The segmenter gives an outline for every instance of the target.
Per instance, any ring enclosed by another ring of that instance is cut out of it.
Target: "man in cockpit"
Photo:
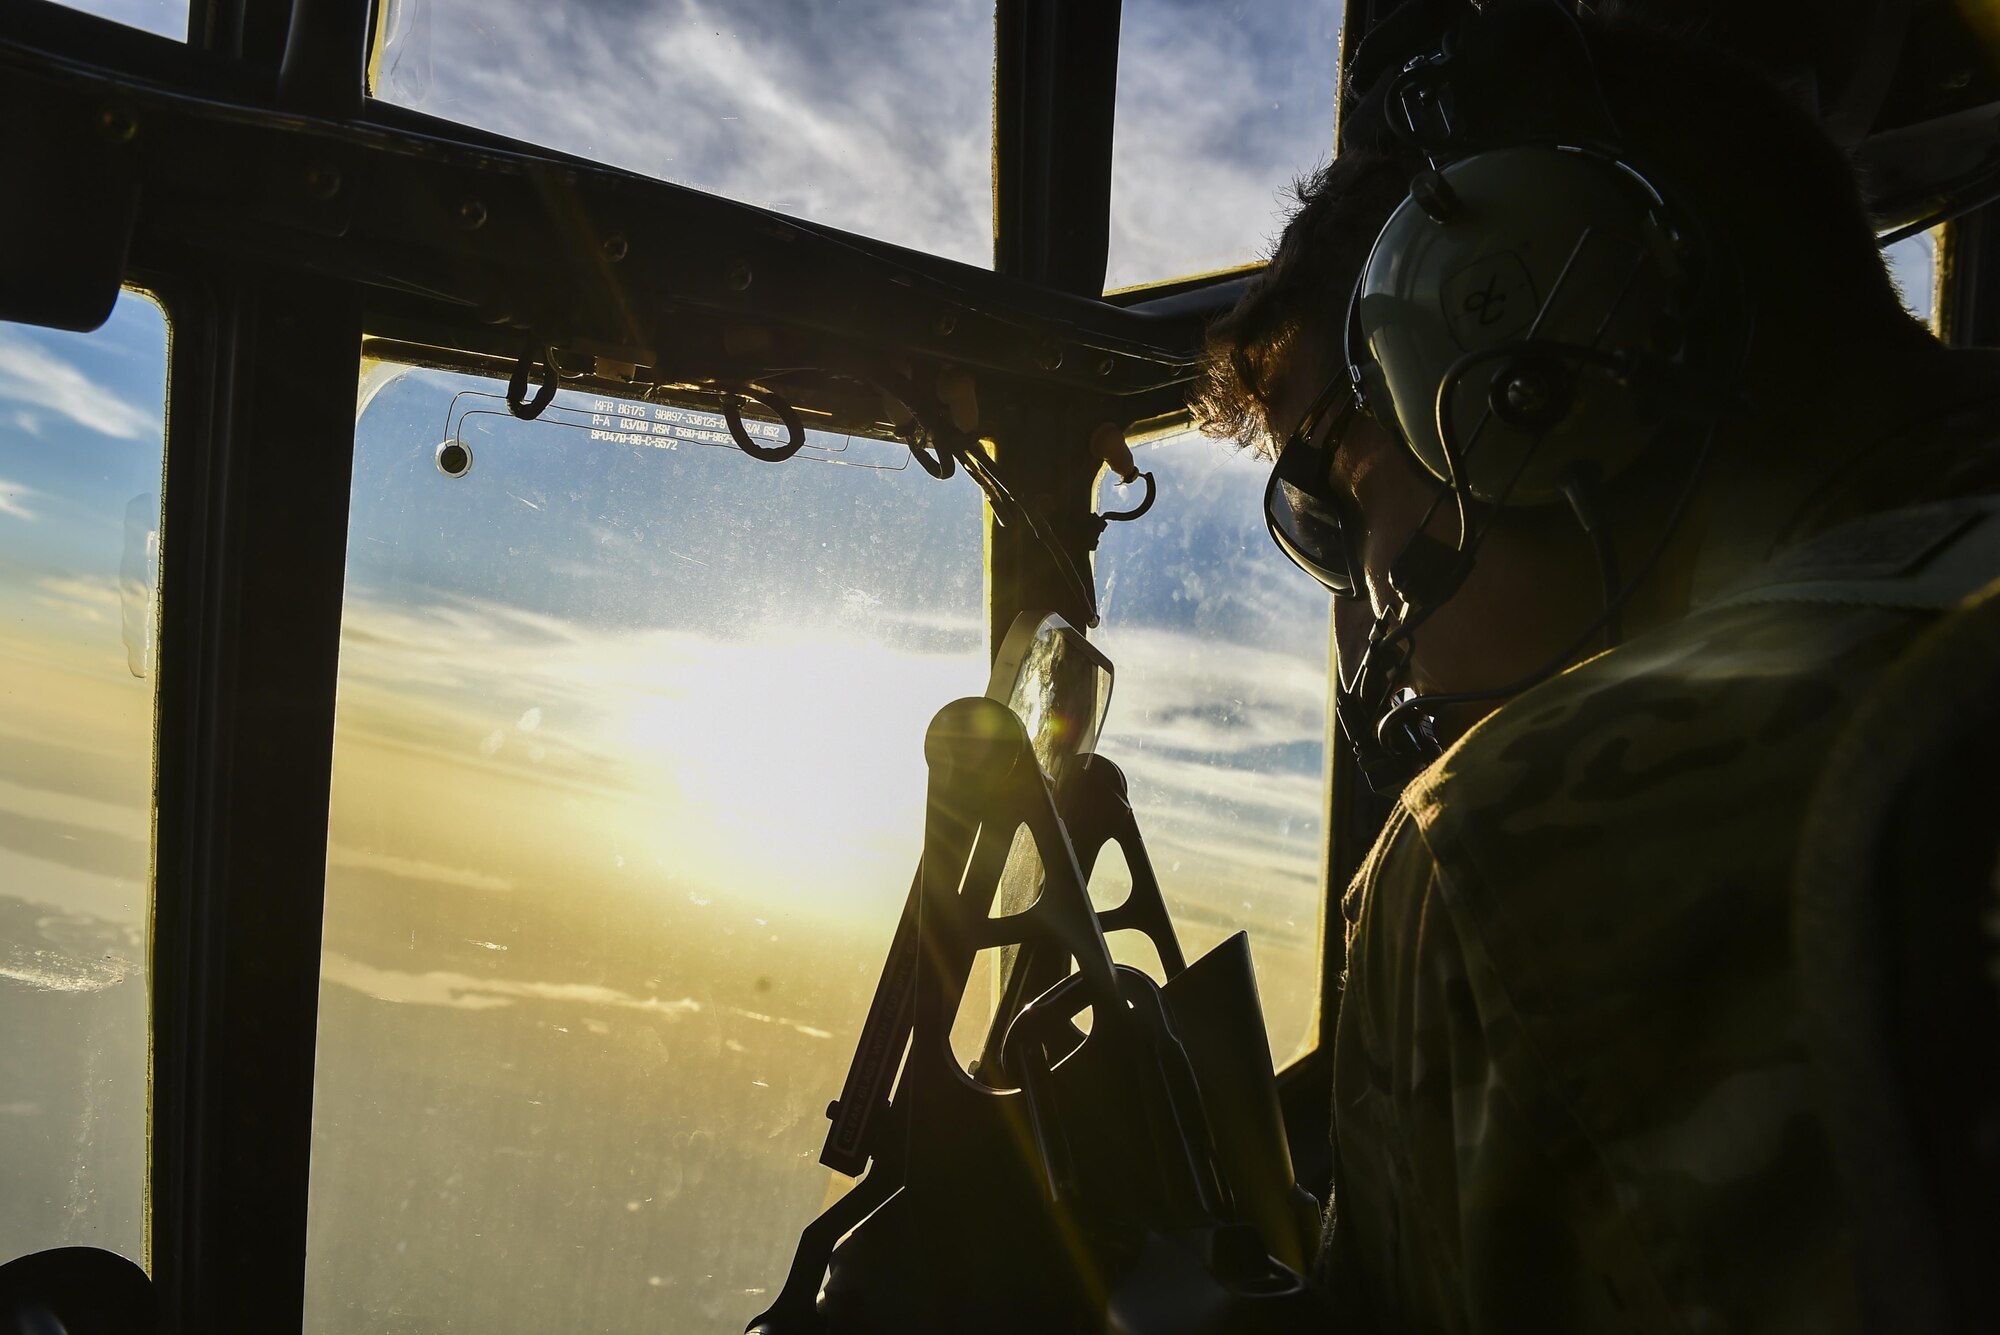
[[[1208,429],[1278,455],[1268,507],[1278,545],[1333,592],[1341,725],[1376,790],[1398,795],[1385,829],[1342,903],[1348,954],[1334,1049],[1334,1181],[1320,1268],[1352,1330],[1839,1330],[1859,1323],[1853,1221],[1815,1082],[1795,976],[1791,889],[1814,783],[1856,707],[1917,637],[1997,575],[1991,505],[1936,503],[1999,491],[2000,369],[1988,354],[1948,352],[1903,309],[1847,164],[1806,111],[1743,67],[1655,35],[1503,13],[1459,32],[1446,60],[1387,68],[1348,114],[1341,156],[1306,183],[1267,270],[1211,334],[1211,368],[1195,410]]]

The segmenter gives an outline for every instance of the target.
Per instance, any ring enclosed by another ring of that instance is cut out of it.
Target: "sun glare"
[[[733,892],[818,914],[855,915],[887,924],[907,885],[912,849],[920,838],[926,778],[922,747],[924,730],[934,709],[980,685],[965,663],[945,656],[914,654],[851,638],[797,634],[782,639],[707,644],[676,665],[672,679],[633,687],[625,699],[606,701],[603,743],[624,753],[638,785],[678,794],[678,809],[662,815],[683,857],[707,868]]]

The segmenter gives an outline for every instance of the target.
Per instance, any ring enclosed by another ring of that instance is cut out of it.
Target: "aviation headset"
[[[1450,31],[1436,52],[1411,61],[1364,97],[1355,119],[1378,124],[1428,162],[1378,235],[1348,304],[1345,367],[1283,447],[1265,501],[1271,535],[1290,558],[1339,596],[1363,594],[1328,474],[1340,427],[1313,441],[1327,411],[1372,415],[1441,487],[1389,569],[1394,598],[1375,621],[1361,662],[1337,690],[1337,713],[1369,783],[1391,792],[1438,752],[1428,711],[1445,704],[1511,695],[1555,673],[1603,631],[1615,640],[1618,608],[1652,569],[1685,511],[1740,375],[1749,335],[1739,276],[1719,236],[1630,153],[1600,83],[1588,33],[1564,5],[1545,2],[1489,5]],[[1561,655],[1527,678],[1490,690],[1425,697],[1397,684],[1408,664],[1417,627],[1462,584],[1496,511],[1567,503],[1592,545],[1604,588],[1604,610]],[[1613,549],[1596,518],[1595,490],[1657,447],[1695,440],[1686,485],[1652,551],[1629,581],[1619,581]],[[1458,518],[1453,542],[1430,535],[1431,518],[1448,498]]]

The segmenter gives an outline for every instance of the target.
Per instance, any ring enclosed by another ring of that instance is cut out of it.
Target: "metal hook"
[[[528,380],[534,358],[534,351],[531,347],[523,351],[508,384],[506,403],[510,413],[521,420],[532,421],[539,417],[552,401],[558,387],[559,375],[552,347],[543,348],[547,376],[530,401],[526,397]]]
[[[919,426],[905,441],[912,455],[923,469],[933,478],[939,480],[949,479],[955,473],[955,462],[953,456],[936,443],[936,438]],[[921,442],[928,438],[932,443],[932,449],[926,449]]]
[[[925,472],[935,480],[948,480],[956,471],[954,452],[947,448],[916,406],[918,398],[915,388],[908,378],[891,371],[879,370],[870,379],[879,392],[902,407],[907,418],[896,422],[896,433]]]
[[[725,390],[722,399],[722,411],[730,433],[738,448],[748,455],[761,461],[773,463],[783,462],[794,456],[806,444],[805,429],[798,415],[784,400],[766,391],[747,389],[743,391]],[[749,434],[742,419],[741,402],[745,396],[777,415],[789,434],[785,444],[774,446],[759,445]]]
[[[1143,500],[1133,509],[1122,512],[1103,512],[1098,516],[1100,520],[1110,522],[1122,522],[1135,520],[1145,515],[1155,502],[1157,489],[1154,474],[1150,471],[1137,473],[1135,480],[1143,480],[1145,484],[1145,494]],[[1118,482],[1121,487],[1129,484],[1129,480]]]

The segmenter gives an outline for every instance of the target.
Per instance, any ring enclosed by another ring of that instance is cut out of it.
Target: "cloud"
[[[0,513],[28,521],[36,520],[39,516],[28,504],[28,498],[42,494],[35,489],[5,478],[0,478]]]
[[[336,767],[335,810],[362,822],[342,841],[449,869],[471,867],[528,885],[581,857],[629,862],[636,875],[685,877],[689,888],[840,918],[908,883],[924,801],[923,735],[933,710],[984,685],[985,664],[976,635],[952,652],[921,652],[881,642],[835,621],[767,625],[753,635],[726,639],[699,631],[592,626],[461,594],[399,604],[378,590],[354,588],[344,610],[338,726],[349,765]],[[385,839],[375,815],[388,792],[406,792],[419,776],[484,805],[475,823],[496,821],[497,846],[470,841],[448,852],[427,832]]]
[[[1250,262],[1279,227],[1282,189],[1331,155],[1340,6],[1273,5],[1220,6],[1201,0],[1126,6],[1122,27],[1114,147],[1109,285],[1115,288]]]
[[[59,414],[99,434],[121,439],[141,439],[159,434],[162,414],[158,408],[148,410],[132,404],[41,344],[11,328],[0,325],[0,399],[10,399]]]
[[[1224,758],[1321,740],[1327,687],[1323,657],[1316,662],[1286,651],[1248,643],[1219,643],[1189,631],[1141,626],[1103,637],[1118,667],[1110,732],[1152,750]]]
[[[95,623],[117,614],[121,609],[120,593],[116,581],[93,579],[81,576],[43,577],[35,586],[42,591],[33,596],[33,601],[40,605],[66,614],[78,620]]]
[[[686,630],[600,628],[467,595],[399,605],[378,591],[351,590],[344,618],[340,723],[343,735],[417,746],[457,764],[514,774],[554,801],[564,792],[609,811],[633,804],[670,863],[737,896],[750,887],[819,884],[828,903],[861,903],[874,882],[906,875],[922,827],[924,727],[936,707],[981,688],[985,673],[976,638],[955,654],[917,653],[874,642],[841,622],[775,628],[733,641]],[[1283,623],[1239,641],[1163,625],[1123,627],[1103,640],[1120,668],[1103,753],[1123,767],[1164,883],[1188,906],[1244,921],[1235,904],[1250,900],[1260,921],[1314,920],[1323,813],[1324,660],[1283,647]],[[504,878],[430,852],[393,846],[393,854],[335,848],[333,862],[485,888]],[[651,846],[635,839],[625,849],[649,866]],[[1325,646],[1323,602],[1309,641]],[[556,842],[590,837],[584,823]],[[773,839],[774,817],[789,835]]]
[[[95,579],[84,576],[55,576],[41,579],[37,585],[48,593],[77,604],[107,610],[119,607],[121,596],[116,581],[109,579]]]
[[[330,951],[322,960],[322,982],[343,986],[385,1002],[480,1010],[508,1007],[522,1000],[637,1011],[670,1022],[707,1011],[787,1028],[809,1038],[833,1038],[831,1032],[793,1019],[722,1004],[705,1005],[692,998],[637,997],[603,985],[514,980],[495,976],[482,977],[447,971],[405,972],[379,968]]]
[[[475,890],[499,893],[510,892],[516,888],[515,883],[506,878],[475,870],[387,854],[336,843],[329,846],[327,859],[329,867],[380,872],[403,878],[459,886]]]

